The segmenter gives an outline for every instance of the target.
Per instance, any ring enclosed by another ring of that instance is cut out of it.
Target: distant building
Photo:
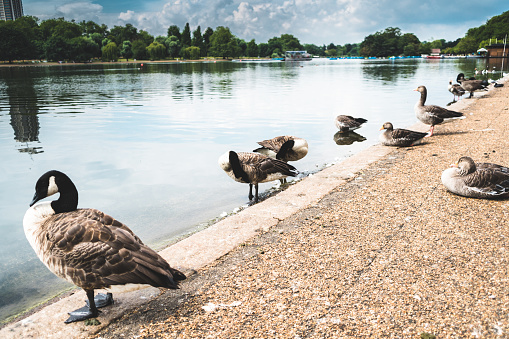
[[[14,20],[18,18],[23,16],[23,10],[22,1],[20,0],[0,0],[0,20]]]
[[[494,58],[500,58],[504,57],[507,58],[509,53],[509,44],[506,45],[502,44],[494,44],[484,47],[486,48],[488,52],[488,56]]]

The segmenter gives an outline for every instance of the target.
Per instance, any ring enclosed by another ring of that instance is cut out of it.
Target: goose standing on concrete
[[[337,128],[338,128],[340,132],[349,132],[359,128],[365,123],[367,122],[367,120],[362,118],[355,118],[351,116],[345,115],[338,115],[335,120],[335,124]]]
[[[474,91],[479,90],[486,90],[488,85],[489,85],[487,81],[488,80],[466,80],[463,73],[459,73],[457,77],[456,81],[461,84],[462,88],[466,91],[470,92],[470,94],[469,98],[472,98],[473,96]]]
[[[285,162],[292,161],[296,161],[301,159],[307,155],[308,151],[308,144],[305,139],[292,136],[279,136],[271,139],[265,140],[258,142],[258,144],[263,147],[254,150],[254,152],[260,153],[273,158],[281,160]]]
[[[422,142],[422,139],[428,135],[427,133],[419,132],[400,128],[394,129],[392,123],[386,121],[380,129],[381,130],[385,130],[380,134],[379,139],[382,144],[386,146],[395,146],[404,147],[416,145]]]
[[[224,154],[219,158],[218,162],[221,168],[233,179],[238,182],[249,184],[249,200],[252,201],[254,196],[254,203],[258,202],[258,184],[285,178],[289,176],[295,176],[299,173],[294,167],[281,160],[272,158],[258,153],[239,152],[229,151]],[[255,194],[253,197],[252,189],[254,185],[255,189]]]
[[[425,86],[420,86],[414,90],[422,93],[414,108],[417,118],[424,124],[430,125],[430,132],[429,136],[433,136],[434,126],[448,121],[453,119],[464,118],[463,113],[450,110],[441,107],[436,105],[424,105],[427,97],[427,90]]]
[[[94,290],[108,288],[113,285],[136,284],[145,284],[177,290],[179,281],[186,279],[184,274],[173,268],[159,255],[147,246],[125,225],[108,215],[95,209],[77,209],[78,201],[78,191],[69,177],[61,172],[53,170],[41,175],[36,184],[34,197],[24,217],[23,224],[25,235],[41,261],[56,275],[85,290],[88,300],[88,305],[69,313],[70,317],[64,322],[68,323],[97,317],[99,313],[98,309],[113,303],[112,294],[98,294],[94,299]],[[50,202],[37,202],[58,192],[61,194],[57,200]]]
[[[451,81],[449,81],[448,90],[452,93],[454,98],[453,100],[456,101],[456,96],[458,97],[458,101],[460,97],[465,94],[465,90],[458,84],[453,84],[451,79]]]
[[[467,197],[491,199],[509,197],[509,174],[504,170],[504,166],[486,163],[477,165],[470,157],[461,157],[456,164],[451,165],[451,168],[444,170],[441,176],[441,180],[443,184],[450,192]]]

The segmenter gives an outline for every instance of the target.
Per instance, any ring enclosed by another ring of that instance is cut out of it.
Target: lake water
[[[147,243],[156,248],[204,227],[209,221],[248,202],[248,185],[233,182],[217,165],[218,156],[229,150],[250,151],[258,147],[255,142],[280,135],[295,135],[309,140],[309,155],[294,164],[303,173],[312,173],[332,163],[340,161],[378,142],[379,127],[388,120],[398,127],[408,127],[416,122],[413,107],[419,96],[413,89],[420,85],[428,87],[428,102],[444,106],[453,100],[447,89],[448,81],[454,80],[460,71],[471,77],[475,66],[479,69],[501,65],[481,59],[434,60],[333,60],[321,59],[302,63],[266,62],[226,62],[122,64],[0,68],[0,207],[1,211],[0,228],[0,321],[53,296],[71,285],[54,276],[38,259],[24,236],[22,220],[34,193],[35,181],[49,169],[59,169],[71,177],[79,190],[79,207],[95,207],[125,223]],[[368,123],[357,132],[366,140],[352,143],[337,138],[334,118],[340,113],[368,119]],[[267,183],[260,186],[260,192],[271,188],[275,183]]]

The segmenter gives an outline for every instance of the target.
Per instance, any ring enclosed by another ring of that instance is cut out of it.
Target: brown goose
[[[301,159],[307,155],[308,151],[308,142],[304,139],[292,136],[279,136],[271,139],[265,140],[258,142],[258,144],[263,147],[254,150],[253,152],[261,153],[267,156],[281,160],[286,162],[291,161],[296,161]]]
[[[281,160],[268,157],[258,153],[238,152],[230,151],[224,154],[219,158],[218,162],[221,168],[233,179],[238,182],[249,184],[249,201],[253,200],[253,195],[252,190],[254,184],[255,187],[254,203],[258,202],[258,184],[285,178],[288,176],[295,176],[299,173],[294,167]]]
[[[396,146],[403,147],[416,145],[421,143],[423,138],[429,134],[400,128],[394,129],[392,123],[386,121],[380,129],[385,131],[380,134],[379,139],[382,144],[386,146]]]
[[[470,94],[469,98],[472,98],[473,96],[474,91],[479,90],[483,90],[487,89],[489,83],[485,80],[466,80],[463,73],[459,73],[457,77],[456,81],[461,84],[462,88],[466,91],[470,92]]]
[[[425,124],[430,125],[430,136],[433,136],[434,126],[454,119],[464,118],[463,113],[450,110],[441,107],[436,105],[424,105],[426,100],[427,94],[427,90],[425,86],[420,86],[414,90],[421,93],[420,99],[417,102],[414,108],[417,117],[421,122]]]
[[[338,128],[340,132],[347,132],[352,131],[361,127],[361,125],[367,122],[367,120],[362,118],[355,118],[351,116],[345,115],[338,115],[335,120],[335,124],[337,128]]]
[[[451,81],[449,81],[448,90],[452,93],[454,98],[453,100],[456,101],[456,96],[458,97],[458,101],[460,97],[465,94],[465,90],[458,84],[453,84],[451,79]]]
[[[26,237],[41,261],[56,275],[84,289],[88,299],[88,305],[69,313],[70,317],[64,322],[68,323],[97,317],[99,313],[97,308],[106,306],[114,302],[111,293],[98,295],[94,299],[94,290],[108,288],[113,285],[136,284],[145,284],[177,290],[179,282],[187,277],[182,273],[170,267],[168,263],[154,251],[148,247],[125,225],[108,215],[95,209],[77,209],[78,199],[78,191],[68,176],[61,172],[53,170],[42,175],[37,182],[35,195],[24,217],[23,224]],[[51,202],[37,202],[60,191],[59,199]]]
[[[451,165],[451,168],[444,170],[441,176],[441,180],[443,184],[450,192],[467,197],[491,199],[509,197],[509,174],[504,170],[504,166],[486,163],[476,166],[475,162],[469,157],[461,157],[456,164]]]

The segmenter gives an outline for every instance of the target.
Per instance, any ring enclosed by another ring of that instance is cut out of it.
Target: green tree
[[[199,48],[195,46],[190,46],[192,47],[189,47],[182,49],[182,55],[185,59],[196,60],[200,59],[200,50]]]
[[[164,45],[154,41],[146,48],[151,60],[159,60],[164,59],[166,53],[166,49]]]
[[[314,44],[304,44],[303,47],[304,50],[313,55],[322,56],[324,55],[321,48],[318,46]]]
[[[14,28],[22,33],[27,39],[24,53],[22,56],[23,58],[32,59],[43,59],[43,46],[44,42],[42,38],[38,23],[38,18],[31,16],[23,16],[11,22]]]
[[[132,42],[132,46],[133,58],[140,60],[146,59],[147,57],[147,46],[143,40],[136,40]]]
[[[255,41],[255,39],[252,39],[247,43],[246,54],[249,57],[255,57],[259,56],[259,51],[258,46]]]
[[[119,26],[115,25],[110,31],[108,38],[114,42],[117,46],[121,46],[124,40],[125,41],[133,41],[137,39],[138,39],[138,35],[137,28],[132,25],[132,24],[129,23],[124,26]]]
[[[43,44],[44,53],[47,60],[52,61],[61,61],[69,59],[71,47],[69,41],[57,35],[53,35]]]
[[[180,49],[180,44],[178,38],[175,36],[171,36],[167,38],[166,41],[165,45],[167,46],[167,50],[168,54],[171,58],[175,58],[178,57]]]
[[[471,37],[467,35],[459,41],[459,42],[454,49],[455,53],[460,54],[465,54],[474,53],[477,51],[479,44],[474,37]]]
[[[191,32],[189,24],[187,22],[182,32],[181,39],[180,38],[181,46],[184,48],[188,47],[192,45]]]
[[[177,25],[173,25],[168,28],[167,35],[168,37],[172,36],[176,36],[179,41],[180,41],[181,37],[181,35],[179,27]]]
[[[147,32],[141,29],[136,38],[136,40],[140,40],[144,41],[147,46],[151,44],[154,40],[154,37]],[[131,41],[133,41],[132,39]]]
[[[30,51],[28,50],[29,42],[27,38],[22,31],[16,29],[13,24],[13,21],[5,21],[0,23],[0,37],[2,37],[0,40],[0,60],[7,61],[11,63],[15,60],[23,60],[27,55],[28,57]]]
[[[229,28],[221,26],[218,26],[210,38],[210,48],[209,52],[212,56],[226,58],[231,57],[235,57],[239,55],[239,49],[235,36],[231,33]]]
[[[269,49],[269,45],[266,43],[261,43],[258,45],[259,51],[259,56],[262,57],[269,57],[271,53],[271,52]]]
[[[132,43],[129,41],[127,40],[123,42],[122,47],[120,51],[120,55],[128,60],[128,59],[133,57],[132,47]]]
[[[107,26],[104,24],[100,25],[92,21],[86,21],[84,20],[81,22],[77,24],[81,27],[83,33],[90,35],[96,33],[101,35],[105,37],[107,30]]]
[[[100,56],[100,49],[98,44],[94,42],[91,38],[80,36],[82,37],[77,37],[70,40],[69,43],[71,50],[69,57],[69,59],[79,62],[83,62],[91,60],[92,58]]]
[[[103,60],[110,61],[117,61],[118,59],[118,53],[119,53],[117,45],[115,42],[111,42],[102,48],[102,56]]]
[[[202,56],[207,56],[210,48],[210,38],[212,35],[214,31],[213,32],[212,28],[208,27],[205,31],[202,36],[203,38],[203,48],[201,51]]]

